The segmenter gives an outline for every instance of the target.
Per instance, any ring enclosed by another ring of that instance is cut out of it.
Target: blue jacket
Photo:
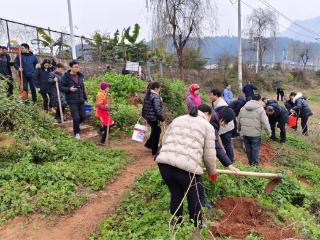
[[[26,77],[34,77],[36,73],[36,68],[35,68],[38,61],[37,57],[31,52],[27,53],[22,53],[22,61],[23,75]],[[14,66],[16,70],[18,70],[20,66],[20,64],[19,55],[17,55],[14,61]]]
[[[243,93],[245,93],[245,97],[247,98],[249,97],[253,97],[254,95],[254,90],[258,90],[253,84],[250,83],[246,84],[243,88]]]
[[[40,88],[40,92],[43,93],[50,93],[50,88],[51,90],[52,83],[49,82],[49,78],[50,72],[49,70],[47,71],[41,68],[36,70],[35,79],[35,83],[36,87]]]
[[[298,93],[293,100],[294,104],[293,110],[294,110],[299,113],[300,113],[299,116],[300,117],[304,118],[309,117],[313,115],[312,111],[309,106],[305,97],[300,93]]]
[[[233,94],[231,90],[227,88],[225,88],[224,91],[224,98],[228,105],[232,102],[233,98]]]
[[[246,103],[246,98],[244,96],[240,96],[237,100],[232,101],[229,105],[230,108],[232,108],[236,115],[237,117],[239,114],[241,109]]]

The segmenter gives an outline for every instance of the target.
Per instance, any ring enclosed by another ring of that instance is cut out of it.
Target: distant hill
[[[320,16],[312,19],[302,20],[297,20],[294,22],[306,28],[311,30],[316,33],[319,33],[318,36],[315,34],[310,33],[302,29],[298,26],[297,25],[292,23],[288,28],[286,31],[282,32],[279,36],[281,37],[285,37],[290,38],[296,40],[310,42],[317,42],[316,37],[320,37],[320,20]]]

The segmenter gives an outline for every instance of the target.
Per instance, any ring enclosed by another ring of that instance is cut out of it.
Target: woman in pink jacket
[[[185,98],[188,111],[189,111],[193,108],[200,106],[202,103],[201,97],[199,95],[200,86],[197,84],[192,84],[189,88],[189,95]]]

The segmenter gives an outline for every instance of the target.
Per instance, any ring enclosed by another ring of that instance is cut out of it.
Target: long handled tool
[[[281,181],[281,179],[285,176],[281,173],[265,173],[255,172],[241,171],[237,171],[225,170],[217,169],[217,173],[222,174],[229,174],[239,176],[244,176],[255,177],[271,179],[271,180],[266,186],[264,190],[267,193],[272,191]]]
[[[56,76],[55,81],[57,93],[57,95],[59,107],[61,122],[62,123],[64,123],[64,119],[62,107],[60,95],[60,92],[58,79]]]
[[[20,96],[22,100],[26,100],[28,99],[28,95],[27,91],[24,90],[24,86],[23,71],[20,71],[20,69],[19,69],[20,85],[19,83],[20,87]],[[21,48],[19,48],[19,62],[20,68],[23,68],[22,61],[22,55]]]

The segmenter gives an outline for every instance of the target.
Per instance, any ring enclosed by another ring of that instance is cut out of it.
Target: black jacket
[[[235,111],[236,116],[238,116],[241,109],[246,103],[246,98],[242,96],[241,96],[236,100],[232,101],[229,105],[230,108],[233,109],[234,113]]]
[[[36,68],[35,68],[38,61],[37,57],[31,52],[27,53],[22,53],[22,61],[23,75],[26,77],[34,77],[36,72]],[[16,69],[17,70],[19,69],[20,65],[19,55],[17,55],[14,61],[14,66]]]
[[[285,107],[286,108],[289,113],[292,108],[293,110],[294,104],[291,100],[290,100],[289,100],[284,103]]]
[[[35,83],[36,87],[40,88],[40,92],[43,93],[50,93],[50,88],[51,90],[52,83],[49,82],[49,77],[50,71],[48,70],[47,72],[46,70],[41,68],[42,69],[37,69],[36,72],[35,79]]]
[[[157,121],[163,121],[165,120],[163,115],[162,106],[162,101],[160,95],[153,92],[149,92],[151,93],[147,93],[146,97],[144,99],[142,111],[142,117],[148,121],[148,122]]]
[[[232,161],[230,160],[221,144],[220,140],[219,131],[220,127],[218,114],[214,111],[211,118],[210,123],[214,128],[215,130],[215,143],[216,155],[219,160],[223,165],[223,166],[227,167],[232,164]]]
[[[303,118],[312,116],[313,114],[309,106],[305,97],[303,96],[299,98],[295,101],[295,103],[293,109],[294,110],[299,113],[299,117],[301,117]]]
[[[267,105],[267,106],[271,106],[273,107],[275,112],[272,116],[268,116],[270,124],[278,122],[280,126],[281,125],[285,125],[288,121],[289,115],[289,113],[285,107],[280,106],[276,103],[272,103]]]
[[[7,54],[0,54],[0,75],[2,75],[6,77],[12,77],[11,65],[12,66],[13,66],[13,62],[12,64],[11,59],[9,55]]]
[[[55,71],[54,72],[50,72],[49,77],[49,82],[51,85],[50,93],[51,93],[50,99],[52,106],[57,107],[58,105],[58,96],[55,79],[56,77],[58,81],[59,90],[61,87],[61,79],[62,75],[59,73]],[[66,107],[67,105],[65,94],[64,92],[60,91],[60,98],[62,106]]]
[[[61,83],[60,90],[65,93],[67,102],[69,104],[75,104],[84,103],[87,99],[84,83],[84,75],[78,72],[77,75],[79,79],[79,82],[74,81],[71,75],[70,70],[64,74],[61,78]],[[71,92],[69,88],[74,87],[78,88],[78,90],[74,92]]]
[[[245,93],[245,97],[247,98],[249,97],[253,97],[254,95],[254,90],[258,90],[257,89],[254,85],[250,83],[251,84],[246,84],[243,88],[243,93]]]

